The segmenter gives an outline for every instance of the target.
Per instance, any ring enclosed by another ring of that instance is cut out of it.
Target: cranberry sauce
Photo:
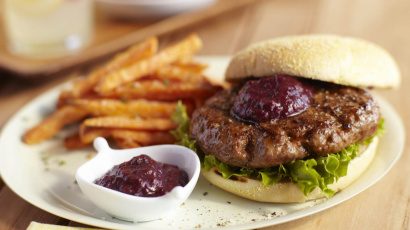
[[[258,122],[264,122],[277,119],[290,117],[291,116],[296,115],[304,111],[309,107],[312,94],[312,89],[305,83],[293,77],[285,75],[277,75],[275,76],[262,78],[260,79],[247,81],[240,90],[237,96],[235,97],[231,113],[240,119],[247,121]]]
[[[189,181],[187,173],[176,166],[158,162],[146,155],[141,155],[133,158],[131,160],[115,166],[103,176],[93,182],[94,183],[120,192],[132,195],[144,197],[156,197],[161,196],[172,190],[175,186],[185,186]]]

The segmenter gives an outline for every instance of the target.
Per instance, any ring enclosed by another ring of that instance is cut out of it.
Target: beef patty
[[[224,163],[235,166],[254,168],[264,168],[286,163],[294,160],[309,157],[325,156],[329,154],[338,152],[352,144],[365,139],[375,133],[379,119],[379,107],[369,93],[362,89],[331,84],[318,83],[313,84],[314,90],[310,107],[302,113],[291,117],[273,120],[268,122],[254,123],[244,122],[231,115],[230,111],[235,97],[240,87],[229,90],[222,91],[208,100],[205,105],[194,112],[191,121],[190,136],[196,140],[199,147],[206,154],[211,154]]]

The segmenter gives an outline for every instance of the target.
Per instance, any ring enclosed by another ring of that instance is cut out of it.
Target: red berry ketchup
[[[175,186],[185,186],[189,180],[187,173],[176,166],[158,162],[146,155],[141,155],[133,158],[131,160],[115,166],[104,175],[96,180],[94,183],[120,192],[132,195],[144,197],[156,197],[161,196],[172,190]]]
[[[290,117],[298,114],[304,111],[309,107],[312,95],[312,90],[309,85],[297,79],[297,78],[285,75],[278,75],[270,77],[266,77],[259,79],[247,81],[239,91],[237,95],[234,99],[234,103],[231,109],[231,113],[239,119],[252,122],[264,122],[277,119]]]

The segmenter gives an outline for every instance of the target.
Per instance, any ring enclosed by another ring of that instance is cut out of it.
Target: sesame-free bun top
[[[236,54],[231,61],[227,69],[225,76],[227,81],[234,81],[249,77],[262,77],[271,76],[277,74],[284,74],[329,82],[350,86],[361,87],[393,88],[400,85],[400,73],[396,63],[390,54],[380,47],[372,43],[362,40],[353,38],[330,35],[304,35],[302,36],[291,36],[278,38],[257,43]]]

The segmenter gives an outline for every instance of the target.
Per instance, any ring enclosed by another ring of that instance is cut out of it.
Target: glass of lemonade
[[[6,33],[10,50],[16,54],[33,58],[46,58],[63,56],[76,51],[80,49],[86,45],[90,39],[93,25],[93,0],[3,0],[4,6],[4,16]]]

